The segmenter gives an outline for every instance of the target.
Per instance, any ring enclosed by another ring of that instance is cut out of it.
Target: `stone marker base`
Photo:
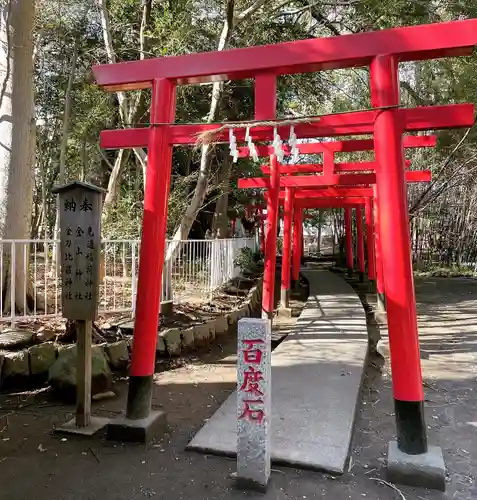
[[[440,447],[430,446],[427,453],[416,455],[408,455],[399,450],[396,441],[391,441],[388,446],[388,453],[387,476],[388,480],[394,483],[420,487],[442,491],[445,491],[445,465],[441,449]]]
[[[160,314],[164,316],[168,316],[172,314],[173,312],[173,303],[171,302],[167,302],[165,303],[161,303],[160,308]]]
[[[290,292],[289,288],[288,290],[281,289],[280,302],[280,308],[287,309],[289,308],[290,296]]]
[[[8,414],[4,415],[1,415],[0,413],[0,428],[3,428],[8,426]]]
[[[377,311],[381,312],[385,312],[386,310],[385,299],[385,295],[381,293],[377,293],[376,298],[376,307]]]
[[[54,430],[55,433],[72,434],[88,436],[91,436],[105,427],[110,423],[110,418],[95,417],[91,417],[89,425],[86,427],[80,427],[76,426],[76,419],[74,418]]]
[[[241,477],[237,477],[235,484],[237,489],[252,491],[256,491],[262,493],[266,493],[267,491],[268,483],[265,485],[261,483],[251,479]]]
[[[268,319],[247,318],[239,320],[237,333],[238,343],[236,414],[237,484],[246,489],[265,491],[270,477],[271,460],[270,456],[271,438],[271,395],[270,391],[271,371],[271,323]],[[264,376],[258,379],[258,383],[250,382],[249,376],[256,371]],[[250,401],[251,397],[249,387],[259,391],[260,397]],[[249,359],[243,354],[247,352],[251,353]],[[259,414],[260,422],[256,421]]]
[[[291,318],[293,313],[292,308],[288,307],[282,307],[282,306],[277,310],[278,316],[289,318]]]
[[[147,418],[134,420],[123,417],[110,421],[107,431],[107,439],[117,441],[130,442],[147,443],[154,437],[164,432],[166,425],[166,413],[153,410]]]
[[[386,311],[380,311],[376,310],[374,314],[375,318],[377,323],[381,325],[387,325],[387,315]]]

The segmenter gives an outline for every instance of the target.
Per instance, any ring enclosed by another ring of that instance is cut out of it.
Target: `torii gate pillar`
[[[284,227],[282,257],[281,284],[281,308],[285,310],[289,308],[291,277],[291,259],[292,227],[294,196],[294,192],[293,188],[286,188],[285,192],[284,215]]]
[[[353,273],[354,262],[353,247],[352,221],[352,208],[344,208],[344,217],[345,239],[345,248],[346,264],[348,277],[351,277]]]
[[[301,250],[302,246],[301,239],[302,234],[303,212],[301,208],[295,207],[293,217],[293,243],[292,266],[292,277],[293,285],[295,289],[299,286],[299,277],[301,261]]]
[[[393,387],[397,432],[397,447],[402,454],[413,455],[425,454],[428,450],[424,416],[424,403],[413,277],[409,231],[408,204],[404,168],[404,154],[402,142],[403,126],[396,107],[399,103],[398,58],[389,55],[375,56],[370,68],[372,106],[390,107],[379,111],[375,123],[375,155],[379,166],[376,170],[377,179],[379,224],[379,235],[381,240],[382,258],[388,322]],[[391,444],[390,452],[394,449]]]
[[[362,214],[362,210],[361,206],[357,206],[355,210],[356,216],[356,230],[358,262],[359,274],[359,281],[362,282],[364,281],[365,264],[364,245],[363,225]]]
[[[265,259],[262,304],[262,317],[271,321],[274,315],[276,256],[279,203],[280,181],[279,163],[275,155],[271,155],[270,160],[271,171],[270,188],[268,192],[267,203],[267,233],[265,239]],[[264,74],[256,77],[255,84],[255,119],[262,120],[275,119],[276,113],[276,76]]]
[[[370,285],[370,289],[373,293],[375,290],[376,271],[375,254],[375,243],[373,221],[373,204],[372,199],[368,197],[366,200],[365,209],[366,233],[367,255],[368,274],[368,278]]]
[[[148,165],[146,173],[146,182],[139,266],[138,283],[132,352],[126,414],[126,418],[119,418],[111,422],[108,427],[108,438],[126,441],[136,441],[147,442],[154,431],[159,427],[165,425],[165,413],[151,411],[153,380],[162,283],[162,273],[166,240],[166,232],[172,158],[172,148],[167,139],[168,129],[154,124],[169,123],[174,120],[176,89],[175,84],[165,78],[153,81],[151,111],[151,128],[148,149]]]
[[[377,312],[385,312],[385,294],[382,257],[380,229],[380,216],[378,208],[379,202],[378,190],[376,185],[373,186],[374,194],[373,212],[374,220],[375,252],[376,272],[376,291],[377,307],[376,305]]]

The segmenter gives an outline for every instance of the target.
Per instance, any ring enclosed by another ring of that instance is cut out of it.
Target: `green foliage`
[[[248,247],[243,247],[238,253],[238,255],[234,261],[234,266],[239,267],[242,272],[253,271],[263,262],[263,254],[259,251],[255,251]]]
[[[140,200],[134,198],[132,192],[127,190],[119,198],[117,204],[103,225],[103,234],[105,238],[116,239],[138,239],[140,236],[143,210],[143,206]]]
[[[444,267],[428,266],[427,269],[422,270],[414,271],[414,275],[417,277],[444,277],[448,278],[453,277],[460,277],[477,278],[477,272],[467,267],[451,266],[453,267]]]
[[[34,235],[50,235],[54,223],[55,201],[50,188],[58,181],[60,148],[67,83],[71,68],[72,49],[77,43],[79,54],[73,88],[66,166],[66,181],[82,178],[107,188],[117,151],[100,151],[98,144],[100,130],[121,127],[117,95],[98,88],[92,79],[91,66],[108,62],[97,0],[37,0],[35,78],[37,121],[37,148],[35,176]],[[477,16],[477,3],[464,1],[366,0],[355,2],[311,2],[307,0],[270,0],[250,18],[234,27],[228,48],[281,42]],[[452,152],[463,136],[464,131],[441,131],[437,148],[411,150],[406,153],[416,169],[431,168],[438,179],[430,195],[423,196],[426,186],[409,186],[410,206],[423,227],[412,242],[417,253],[424,235],[438,235],[443,246],[457,247],[461,257],[477,255],[475,204],[477,189],[477,133],[473,129],[457,151]],[[144,57],[161,57],[216,50],[225,17],[224,0],[167,0],[152,2],[149,21],[144,32]],[[345,70],[279,76],[278,81],[278,116],[323,114],[370,107],[368,69],[354,68]],[[401,64],[402,102],[405,106],[430,105],[457,102],[477,102],[477,58],[470,57]],[[135,155],[130,153],[120,173],[117,202],[103,225],[106,237],[137,238],[140,232],[143,203],[143,171]],[[258,165],[247,159],[232,165],[230,183],[220,178],[228,148],[213,148],[209,188],[201,221],[211,223],[213,213],[216,199],[225,191],[229,197],[229,213],[244,214],[244,207],[257,193],[238,191],[236,182],[239,177],[261,175]],[[108,5],[114,54],[119,62],[141,58],[140,36],[144,2],[136,0],[109,0]],[[169,202],[168,235],[172,235],[189,204],[197,179],[200,151],[176,147],[173,158],[172,184]],[[252,81],[225,82],[218,110],[218,121],[246,120],[253,118],[254,99]],[[180,123],[202,122],[206,120],[210,105],[211,85],[178,86],[176,121]],[[149,120],[150,91],[143,91],[135,124],[147,125]],[[360,161],[373,159],[373,153],[338,154],[337,161]],[[322,222],[340,227],[339,219],[334,211],[323,211]],[[438,202],[432,196],[458,171],[457,182],[441,193]],[[235,0],[235,15],[250,7],[255,0]],[[320,223],[319,211],[312,211],[313,217],[306,223],[315,227]],[[304,161],[322,161],[319,154]]]

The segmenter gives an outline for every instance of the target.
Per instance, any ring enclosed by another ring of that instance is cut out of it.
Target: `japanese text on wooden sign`
[[[100,231],[101,205],[101,193],[79,185],[60,192],[60,239],[61,261],[62,295],[62,308],[63,316],[70,319],[83,320],[94,320],[97,314],[98,294],[100,271],[101,236]]]

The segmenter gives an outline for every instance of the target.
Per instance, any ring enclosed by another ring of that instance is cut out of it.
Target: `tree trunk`
[[[213,232],[215,232],[217,238],[223,239],[228,237],[228,204],[230,188],[231,164],[230,160],[227,156],[223,162],[220,173],[220,184],[221,194],[217,200],[214,216],[213,225]]]
[[[207,191],[210,166],[211,153],[209,144],[204,144],[201,150],[201,158],[198,178],[192,199],[168,248],[166,256],[166,261],[170,261],[179,249],[179,242],[188,238],[189,233],[200,209],[204,202]],[[223,91],[223,82],[213,82],[211,101],[207,119],[207,123],[211,123],[216,119],[218,107]],[[234,0],[229,0],[228,3],[232,10],[232,17],[228,15],[224,23],[223,29],[219,41],[217,51],[221,51],[225,49],[233,28],[233,16]]]
[[[319,214],[319,221],[317,235],[317,254],[319,255],[321,252],[321,239],[323,220],[323,211],[320,211]]]
[[[180,247],[180,241],[188,238],[189,233],[200,209],[203,204],[207,192],[210,161],[211,158],[209,145],[202,146],[199,174],[196,187],[191,201],[168,248],[166,259],[168,261],[174,258]],[[267,0],[255,0],[251,5],[236,16],[234,14],[235,4],[235,0],[227,0],[226,5],[226,14],[222,30],[217,47],[217,51],[221,51],[225,50],[232,34],[233,29],[241,23],[253,17],[253,15],[267,3]],[[211,102],[207,119],[207,123],[211,123],[216,119],[219,102],[221,98],[223,90],[223,82],[214,82],[212,88]]]
[[[65,184],[66,157],[68,144],[69,129],[72,101],[72,89],[75,77],[78,54],[79,43],[76,37],[74,45],[72,57],[70,64],[71,68],[66,89],[65,96],[62,131],[62,136],[60,148],[59,176],[58,180],[60,185]],[[52,253],[51,274],[59,276],[60,264],[59,245],[54,244]],[[59,233],[60,229],[59,224],[60,215],[59,196],[57,196],[56,213],[54,230],[53,234],[55,239],[59,239]]]
[[[113,210],[116,203],[120,185],[119,180],[121,172],[128,159],[130,154],[130,150],[119,150],[112,170],[109,178],[107,191],[103,205],[103,215],[102,213],[103,220],[107,220],[110,213]]]
[[[119,151],[108,184],[108,192],[103,207],[103,219],[107,219],[109,212],[115,207],[119,193],[119,182],[122,169],[129,157],[129,149],[127,152]],[[144,97],[143,92],[137,92],[135,99],[129,99],[124,92],[120,91],[116,93],[119,104],[119,112],[121,120],[124,125],[132,126],[139,118]],[[113,65],[117,62],[114,50],[108,10],[106,0],[97,0],[101,19],[102,31],[108,62]],[[152,0],[142,0],[142,14],[139,38],[140,52],[139,56],[141,60],[145,58],[145,52],[147,48],[147,38],[145,35],[150,19],[152,4]],[[142,167],[143,173],[144,183],[145,185],[146,155],[142,148],[132,149]]]
[[[4,76],[0,108],[0,194],[0,236],[4,239],[28,239],[30,234],[33,194],[33,163],[35,155],[35,124],[33,82],[33,47],[32,34],[35,12],[35,0],[11,0],[2,9],[0,32],[0,58],[1,72]],[[29,275],[29,248],[21,244],[11,245],[6,243],[3,248],[4,254],[4,262],[2,273],[3,310],[7,312],[15,308],[21,312],[27,312],[33,303],[33,290]],[[12,277],[15,284],[14,297],[11,296]],[[10,303],[13,297],[15,304]]]

